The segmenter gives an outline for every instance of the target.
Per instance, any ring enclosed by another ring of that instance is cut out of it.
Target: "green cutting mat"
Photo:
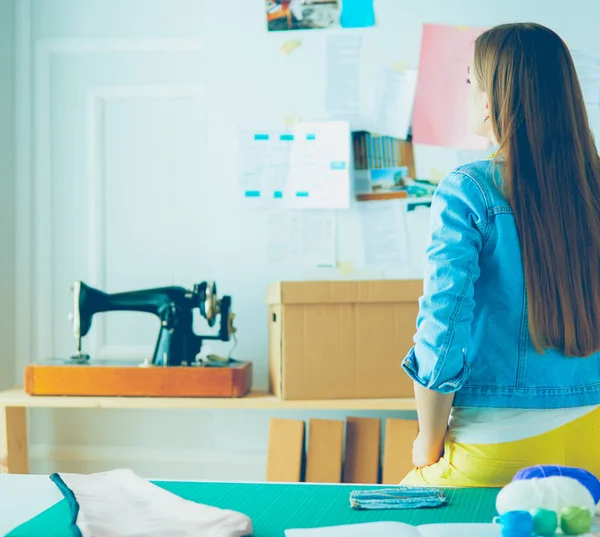
[[[411,510],[353,511],[348,503],[351,490],[374,488],[361,486],[293,484],[287,485],[267,484],[174,482],[154,481],[158,485],[183,498],[243,513],[250,517],[253,523],[255,537],[284,537],[284,529],[303,528],[380,521],[398,521],[410,524],[465,522],[491,522],[496,513],[494,503],[499,489],[447,489],[449,505],[438,508]],[[10,533],[6,537],[72,537],[76,534],[69,528],[70,512],[67,503],[63,500]]]

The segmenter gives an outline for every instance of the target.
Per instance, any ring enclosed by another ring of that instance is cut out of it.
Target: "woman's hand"
[[[414,467],[419,468],[429,466],[438,462],[443,455],[444,449],[443,441],[439,444],[427,439],[421,434],[419,434],[413,444],[413,449],[412,460]]]

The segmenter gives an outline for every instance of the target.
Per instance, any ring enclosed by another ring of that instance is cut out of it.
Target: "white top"
[[[521,440],[546,433],[577,419],[594,410],[599,406],[593,406],[558,409],[508,409],[457,407],[452,409],[449,424],[454,441],[459,443],[476,444],[488,444],[510,442]]]

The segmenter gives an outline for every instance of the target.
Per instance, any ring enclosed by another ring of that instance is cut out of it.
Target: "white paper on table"
[[[285,537],[501,537],[502,526],[498,524],[464,523],[432,524],[417,526],[413,526],[398,522],[375,522],[373,523],[365,523],[325,527],[310,529],[291,529],[285,531]]]

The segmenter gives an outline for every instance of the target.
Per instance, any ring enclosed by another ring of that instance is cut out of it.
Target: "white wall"
[[[70,309],[69,284],[76,278],[112,291],[173,283],[190,285],[203,279],[216,279],[221,292],[233,295],[240,341],[235,357],[254,361],[256,389],[267,386],[267,327],[264,295],[267,284],[278,279],[340,279],[337,270],[297,265],[272,265],[266,262],[268,212],[242,210],[232,199],[236,187],[235,136],[237,127],[264,121],[283,123],[284,116],[297,113],[305,119],[323,117],[323,45],[328,32],[293,34],[303,45],[288,58],[279,53],[281,43],[291,36],[266,34],[262,2],[232,1],[225,8],[219,3],[191,0],[21,0],[18,20],[19,64],[19,145],[23,152],[17,186],[20,200],[33,199],[18,215],[25,240],[19,240],[19,280],[25,306],[19,310],[17,378],[27,360],[69,355],[75,349],[66,316]],[[126,465],[146,476],[215,479],[263,479],[269,415],[307,418],[307,413],[160,411],[38,411],[32,412],[31,439],[32,472],[93,471]],[[484,26],[508,20],[535,20],[552,25],[573,43],[594,44],[598,8],[595,0],[571,2],[567,17],[564,3],[554,0],[540,16],[537,3],[508,0],[500,4],[470,0],[427,0],[417,3],[376,0],[378,27],[364,31],[365,64],[371,67],[401,60],[417,67],[421,23],[430,22]],[[152,348],[158,328],[154,319],[132,314],[109,314],[107,323],[98,322],[87,343],[94,354],[140,356]],[[340,260],[361,257],[360,227],[355,211],[338,211]],[[425,226],[413,224],[411,230],[416,253],[424,248]],[[401,278],[419,275],[418,255],[414,262],[395,271]],[[356,278],[381,277],[382,272],[357,265]],[[342,418],[346,413],[322,412],[318,416]]]
[[[0,7],[0,388],[10,387],[13,383],[15,367],[15,208],[15,162],[14,155],[15,147],[14,128],[15,86],[14,5],[12,0],[0,0]]]

